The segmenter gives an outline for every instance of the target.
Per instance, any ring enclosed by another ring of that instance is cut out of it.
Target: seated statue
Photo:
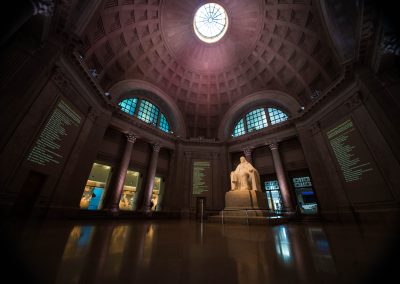
[[[247,161],[245,157],[241,156],[239,164],[234,171],[231,172],[231,191],[236,190],[250,190],[261,191],[259,172]]]

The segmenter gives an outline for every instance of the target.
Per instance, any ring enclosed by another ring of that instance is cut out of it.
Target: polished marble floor
[[[324,224],[316,223],[297,223],[274,226],[206,223],[186,220],[126,220],[110,221],[56,221],[22,225],[15,223],[2,226],[1,253],[2,278],[9,277],[13,281],[1,283],[161,283],[189,284],[194,283],[204,284],[221,283],[239,284],[266,283],[380,283],[389,276],[396,275],[399,267],[399,235],[395,228],[381,225]]]

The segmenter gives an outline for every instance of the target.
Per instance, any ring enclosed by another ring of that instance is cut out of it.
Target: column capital
[[[318,122],[314,123],[312,126],[311,124],[310,130],[313,135],[314,135],[320,132],[321,131],[321,127],[320,122]]]
[[[129,132],[125,134],[128,142],[132,143],[136,143],[135,142],[137,138],[137,137],[133,132]]]
[[[161,148],[161,145],[157,144],[157,143],[153,144],[152,143],[153,151],[154,152],[159,152]]]
[[[363,99],[361,94],[362,93],[358,92],[349,99],[345,102],[345,105],[351,110],[352,110],[358,107],[363,103]]]
[[[88,116],[87,116],[89,120],[91,120],[92,122],[96,122],[95,121],[99,115],[99,113],[95,108],[91,108],[89,111]]]
[[[272,152],[273,149],[274,150],[278,150],[278,142],[268,142],[267,144]]]
[[[249,155],[251,155],[253,148],[254,147],[249,146],[245,146],[247,147],[242,148],[242,150],[246,156]]]

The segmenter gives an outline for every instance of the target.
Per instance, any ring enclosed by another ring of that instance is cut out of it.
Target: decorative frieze
[[[356,93],[356,95],[352,96],[345,104],[348,109],[351,110],[352,110],[360,106],[362,103],[363,102],[362,97],[360,93]]]

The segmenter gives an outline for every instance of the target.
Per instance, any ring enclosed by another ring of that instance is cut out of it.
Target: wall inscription
[[[361,180],[368,172],[373,171],[372,164],[368,160],[364,150],[361,146],[356,136],[356,129],[355,129],[352,121],[349,119],[342,123],[327,132],[328,139],[341,169],[345,182],[352,182]]]
[[[28,161],[43,166],[52,165],[52,166],[61,164],[66,154],[67,155],[72,143],[78,132],[82,120],[80,115],[64,100],[60,99],[36,141],[27,158]]]
[[[337,165],[343,177],[345,187],[348,195],[353,202],[366,202],[380,200],[387,200],[391,198],[390,193],[372,155],[358,130],[351,119],[349,118],[332,127],[326,131],[326,135],[333,153],[336,159]]]
[[[193,194],[200,194],[205,193],[210,189],[211,181],[211,165],[210,161],[194,161],[193,164],[193,177],[192,190]]]

